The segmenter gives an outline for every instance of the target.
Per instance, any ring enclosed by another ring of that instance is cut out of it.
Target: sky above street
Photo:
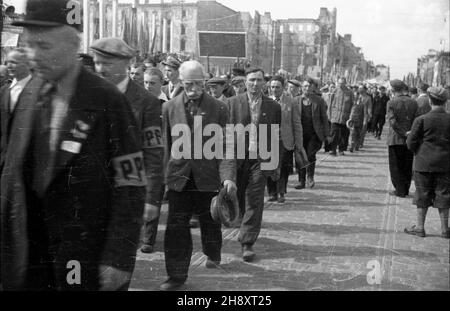
[[[352,34],[352,40],[355,45],[361,47],[366,59],[373,60],[375,64],[391,65],[391,78],[401,78],[409,72],[416,73],[417,58],[428,53],[429,49],[443,50],[450,51],[450,0],[316,0],[312,1],[272,0],[219,0],[219,2],[236,11],[247,11],[253,15],[256,9],[259,13],[270,12],[273,19],[300,18],[318,18],[320,7],[337,8],[337,32],[342,35],[348,33]],[[23,12],[25,0],[4,0],[7,4],[15,6],[18,12]],[[161,0],[150,0],[150,3],[159,3]],[[130,0],[118,0],[122,2],[133,2]]]

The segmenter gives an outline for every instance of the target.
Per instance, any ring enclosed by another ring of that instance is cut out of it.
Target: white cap
[[[179,69],[180,78],[181,80],[190,81],[204,81],[205,79],[205,73],[204,68],[200,62],[193,60],[191,61],[187,61],[182,63]]]

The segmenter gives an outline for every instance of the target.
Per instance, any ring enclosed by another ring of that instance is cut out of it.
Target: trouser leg
[[[336,123],[332,123],[331,130],[331,135],[332,141],[330,145],[330,148],[332,152],[336,152],[337,148],[340,143],[342,134],[340,125]]]
[[[261,170],[259,161],[255,160],[246,160],[246,164],[240,169],[245,169],[248,177],[245,189],[246,201],[245,212],[241,226],[238,241],[243,244],[253,245],[260,233],[264,206],[264,187],[266,180],[265,176]]]
[[[167,222],[164,241],[164,248],[166,269],[168,276],[172,278],[185,279],[188,277],[188,271],[192,254],[192,239],[189,225],[189,221],[193,213],[193,203],[191,191],[186,190],[179,192],[169,190],[168,196],[169,202],[169,206]]]
[[[348,147],[349,138],[350,134],[350,130],[344,125],[340,125],[341,129],[341,139],[339,145],[339,152],[342,152],[347,151]]]

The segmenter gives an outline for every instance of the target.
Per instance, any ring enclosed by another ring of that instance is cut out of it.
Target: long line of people
[[[1,110],[1,169],[0,283],[4,289],[21,290],[127,290],[131,280],[142,217],[144,221],[143,252],[153,252],[163,200],[168,201],[168,213],[164,241],[165,262],[168,279],[160,286],[161,290],[178,290],[187,281],[193,248],[190,228],[193,214],[197,216],[207,269],[220,266],[222,241],[221,224],[213,219],[210,209],[211,201],[220,189],[238,201],[238,240],[243,261],[252,262],[256,255],[254,248],[261,230],[266,185],[271,201],[285,204],[288,176],[297,168],[299,184],[296,189],[313,188],[317,152],[324,146],[331,156],[344,156],[346,151],[355,152],[364,147],[364,136],[367,130],[380,139],[386,114],[388,122],[389,164],[395,197],[408,196],[413,168],[412,159],[415,154],[414,175],[416,185],[417,225],[405,229],[405,233],[424,237],[426,211],[431,205],[439,209],[443,237],[449,239],[448,216],[450,201],[450,115],[443,110],[448,94],[444,89],[422,85],[417,101],[408,96],[408,87],[398,79],[390,82],[392,92],[389,100],[384,89],[359,85],[356,89],[348,87],[344,77],[322,89],[315,79],[287,80],[280,76],[267,76],[261,68],[235,69],[232,76],[212,77],[197,60],[182,62],[171,56],[159,64],[149,61],[140,64],[130,63],[136,51],[119,38],[102,38],[91,45],[92,58],[88,55],[76,55],[79,45],[78,25],[69,24],[64,14],[67,1],[51,1],[51,9],[43,8],[37,0],[28,0],[25,20],[15,23],[25,28],[27,49],[16,49],[7,56],[7,68],[14,79],[0,88]],[[226,125],[249,129],[243,136],[243,155],[230,157],[198,157],[197,152],[209,147],[208,134],[199,140],[194,136],[200,119],[203,136],[207,126],[219,126],[222,130],[214,133],[227,150]],[[73,262],[80,264],[83,282],[68,281],[66,268]],[[280,152],[268,158],[262,155],[261,136]],[[179,148],[180,140],[196,150]],[[273,158],[279,159],[271,166]]]

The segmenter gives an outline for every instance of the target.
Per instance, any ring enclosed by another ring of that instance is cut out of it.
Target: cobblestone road
[[[447,292],[450,288],[449,255],[449,241],[440,238],[440,225],[437,210],[429,210],[426,226],[427,238],[421,238],[403,234],[404,227],[415,223],[415,208],[412,204],[412,197],[401,199],[387,195],[392,188],[389,176],[385,138],[378,142],[369,135],[364,150],[355,154],[348,153],[342,157],[330,157],[321,151],[318,155],[315,189],[294,190],[296,175],[291,176],[286,204],[265,204],[262,232],[254,247],[257,257],[253,263],[243,263],[241,256],[240,245],[237,241],[238,229],[223,229],[222,263],[219,269],[207,269],[203,266],[207,258],[202,254],[198,229],[193,229],[194,249],[187,285],[183,290],[191,291],[222,290],[253,291],[289,290],[442,290]],[[139,254],[131,286],[131,290],[158,290],[159,285],[167,278],[164,264],[163,241],[167,207],[164,206],[157,239],[156,250],[153,254]]]

